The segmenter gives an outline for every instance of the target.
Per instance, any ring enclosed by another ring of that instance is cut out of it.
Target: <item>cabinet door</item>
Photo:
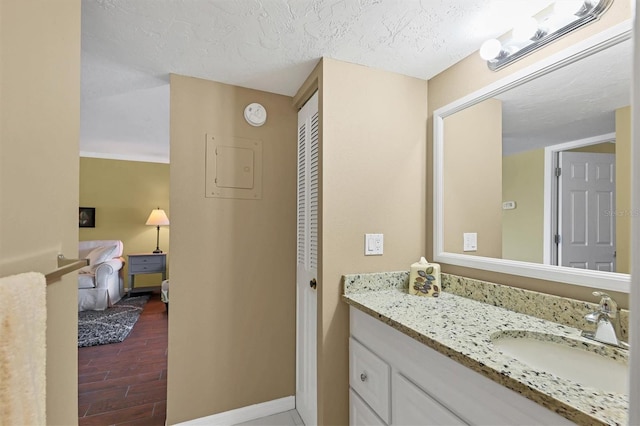
[[[349,424],[353,426],[383,426],[387,425],[383,421],[379,419],[373,411],[358,395],[351,387],[349,391],[350,396],[349,417]]]
[[[392,383],[392,425],[466,425],[463,421],[421,389],[402,375],[397,372],[393,374]]]

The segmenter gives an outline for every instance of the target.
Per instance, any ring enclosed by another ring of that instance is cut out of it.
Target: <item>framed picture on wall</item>
[[[79,207],[79,227],[83,227],[94,228],[95,226],[95,208],[89,207]]]

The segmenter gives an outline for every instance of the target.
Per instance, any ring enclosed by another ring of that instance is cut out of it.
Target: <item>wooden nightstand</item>
[[[132,254],[128,255],[128,271],[129,281],[128,296],[130,296],[135,284],[135,275],[140,274],[154,274],[158,273],[162,274],[162,281],[166,280],[166,253],[146,253],[142,254]]]

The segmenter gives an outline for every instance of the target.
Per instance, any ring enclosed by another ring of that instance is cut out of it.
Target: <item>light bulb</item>
[[[536,19],[532,17],[521,20],[514,27],[512,31],[512,38],[517,41],[523,41],[532,39],[536,34],[538,30],[538,23]]]
[[[484,42],[481,46],[479,53],[482,59],[487,60],[487,61],[498,57],[502,49],[502,45],[500,41],[496,39],[489,39]]]
[[[557,0],[554,5],[554,13],[559,16],[568,17],[576,15],[582,8],[585,4],[584,0]]]

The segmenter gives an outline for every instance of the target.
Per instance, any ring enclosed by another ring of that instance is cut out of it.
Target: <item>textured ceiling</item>
[[[615,132],[615,109],[630,105],[632,66],[632,41],[628,40],[503,93],[497,97],[503,101],[503,153],[506,155],[542,147],[609,133]]]
[[[85,155],[169,162],[169,104],[168,73],[176,73],[288,95],[293,95],[321,57],[328,57],[421,78],[428,79],[475,51],[484,40],[507,32],[515,19],[535,13],[550,4],[549,0],[82,0],[82,77],[81,152]]]

